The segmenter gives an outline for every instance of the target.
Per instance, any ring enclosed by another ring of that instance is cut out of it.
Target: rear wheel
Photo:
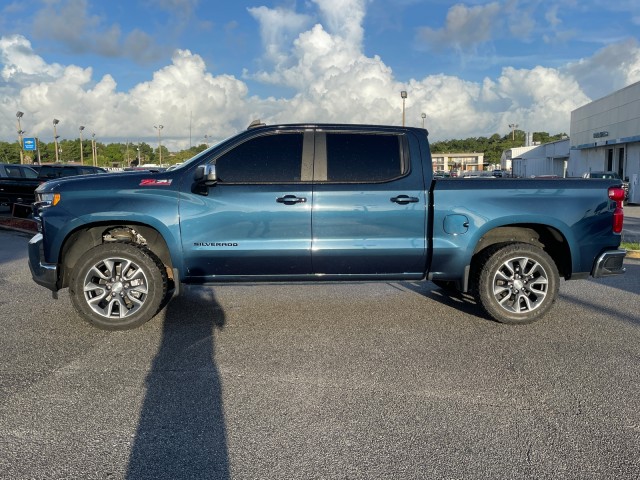
[[[476,295],[480,304],[490,316],[498,322],[512,324],[526,324],[537,320],[548,312],[557,297],[559,285],[559,276],[557,268],[551,257],[539,247],[523,243],[500,245],[489,248],[480,255],[474,277]]]
[[[158,311],[165,296],[168,282],[165,268],[153,253],[139,245],[127,243],[106,243],[95,247],[88,251],[74,268],[70,284],[70,294],[73,306],[86,321],[99,328],[109,330],[123,330],[138,327],[152,318]]]

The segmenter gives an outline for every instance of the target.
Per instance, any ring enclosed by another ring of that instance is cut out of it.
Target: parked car
[[[99,174],[108,173],[105,169],[99,167],[80,165],[82,164],[50,164],[41,166],[37,177],[42,180],[47,180],[79,175]]]
[[[583,174],[583,178],[600,179],[610,179],[621,180],[622,184],[625,191],[625,203],[628,199],[629,189],[629,183],[628,179],[623,180],[617,172],[613,171],[591,171]]]
[[[92,174],[107,173],[102,168],[77,164],[53,164],[37,165],[38,171],[30,166],[17,164],[0,164],[0,205],[5,205],[10,207],[14,215],[22,217],[30,215],[31,211],[31,205],[35,199],[35,189],[41,184],[47,181],[64,177]]]
[[[14,204],[31,204],[34,200],[34,191],[42,182],[38,180],[38,173],[27,165],[4,163],[0,165],[0,205],[8,206],[12,211]]]
[[[37,178],[37,173],[31,166],[18,164],[12,164],[4,163],[0,165],[0,178]]]

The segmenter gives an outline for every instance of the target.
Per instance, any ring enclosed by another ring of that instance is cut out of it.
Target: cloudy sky
[[[0,5],[0,140],[17,141],[16,111],[23,111],[22,130],[47,142],[53,141],[52,118],[59,118],[58,133],[63,138],[77,138],[80,124],[101,141],[145,141],[154,144],[157,135],[153,125],[163,124],[163,145],[177,149],[233,135],[258,117],[267,123],[320,122],[402,124],[401,90],[407,90],[406,115],[408,125],[421,126],[424,112],[432,140],[508,133],[510,122],[527,131],[569,132],[571,110],[640,80],[640,2],[636,0],[510,0],[454,2],[417,0],[284,0],[280,1],[130,0],[1,0]]]

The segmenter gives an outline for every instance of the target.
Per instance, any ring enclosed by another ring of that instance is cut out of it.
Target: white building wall
[[[635,144],[630,144],[627,153],[627,163],[625,176],[629,177],[629,202],[631,203],[640,204],[640,142],[636,142]]]
[[[566,139],[538,146],[530,147],[521,147],[508,150],[503,153],[502,157],[503,161],[510,158],[514,176],[523,177],[531,177],[547,175],[555,175],[560,177],[564,176],[565,166],[569,158],[569,154],[570,140]]]
[[[603,98],[590,103],[572,112],[571,117],[571,149],[567,172],[568,176],[578,177],[589,171],[614,170],[630,180],[630,190],[634,188],[633,179],[640,177],[640,82],[636,82]],[[631,203],[640,203],[640,192],[637,199]],[[640,187],[635,187],[637,192]]]

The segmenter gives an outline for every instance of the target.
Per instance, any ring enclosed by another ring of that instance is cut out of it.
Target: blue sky
[[[512,0],[452,2],[409,0],[350,0],[264,1],[144,0],[134,1],[60,0],[4,0],[0,6],[0,140],[15,140],[15,111],[24,111],[24,130],[49,142],[52,118],[60,118],[59,133],[66,138],[77,137],[77,125],[85,125],[105,141],[129,139],[150,141],[154,135],[153,124],[162,123],[168,143],[178,149],[203,136],[223,138],[245,127],[253,117],[272,122],[332,121],[399,124],[401,120],[400,90],[407,90],[407,124],[420,125],[422,112],[427,113],[427,125],[434,140],[507,133],[509,122],[529,131],[568,132],[571,110],[640,80],[640,1],[528,1]]]

